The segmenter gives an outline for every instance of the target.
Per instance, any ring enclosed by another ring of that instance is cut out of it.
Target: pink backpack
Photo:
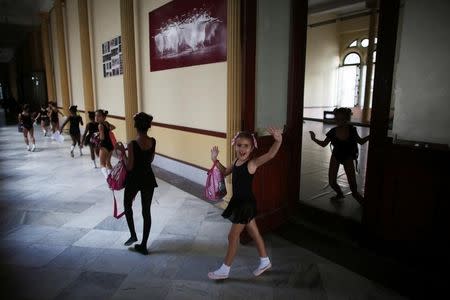
[[[118,163],[114,166],[107,178],[107,182],[110,189],[112,190],[113,194],[114,203],[113,212],[113,216],[117,219],[121,218],[124,214],[124,212],[123,212],[119,214],[117,210],[117,203],[116,198],[114,192],[114,190],[120,190],[124,188],[125,186],[125,182],[127,174],[127,172],[125,164],[123,160],[123,156],[120,156]]]
[[[223,175],[217,165],[217,160],[208,172],[207,174],[207,178],[205,190],[205,197],[210,200],[218,200],[223,198],[227,193],[225,182],[225,179]]]

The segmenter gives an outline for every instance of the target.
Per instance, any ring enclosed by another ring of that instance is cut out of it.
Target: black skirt
[[[222,214],[222,217],[229,219],[233,224],[248,224],[251,220],[255,218],[257,214],[256,203],[255,199],[246,199],[238,198],[233,196],[230,201],[227,207]]]

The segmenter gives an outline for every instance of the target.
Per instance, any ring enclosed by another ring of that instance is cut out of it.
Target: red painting
[[[150,53],[150,71],[154,71],[198,65],[226,61],[226,29],[227,13],[226,0],[175,0],[149,13]]]

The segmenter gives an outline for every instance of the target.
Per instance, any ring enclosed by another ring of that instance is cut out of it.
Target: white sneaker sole
[[[263,273],[268,270],[272,267],[271,263],[270,262],[267,266],[261,269],[259,269],[259,268],[254,271],[253,273],[256,277],[261,275]]]
[[[213,273],[215,272],[209,272],[208,274],[208,278],[212,280],[223,280],[228,278],[230,276],[226,275],[217,275]]]

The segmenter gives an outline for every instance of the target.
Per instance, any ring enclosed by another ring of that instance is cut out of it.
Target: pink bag
[[[122,155],[119,159],[118,163],[114,166],[107,178],[107,182],[110,189],[115,190],[120,190],[124,188],[125,186],[125,179],[126,181],[127,172],[125,164],[123,160],[123,156]]]
[[[114,190],[120,190],[124,188],[125,186],[125,182],[127,174],[127,172],[125,164],[123,160],[123,156],[121,156],[118,162],[113,168],[107,178],[107,182],[110,189],[112,190],[113,194],[114,205],[113,208],[113,216],[117,219],[121,218],[124,214],[126,212],[123,212],[119,214],[117,210],[117,201],[114,192]]]
[[[208,172],[207,174],[207,178],[205,190],[205,197],[210,200],[218,200],[223,198],[227,193],[225,182],[225,179],[223,175],[217,165],[218,162],[216,161]]]

